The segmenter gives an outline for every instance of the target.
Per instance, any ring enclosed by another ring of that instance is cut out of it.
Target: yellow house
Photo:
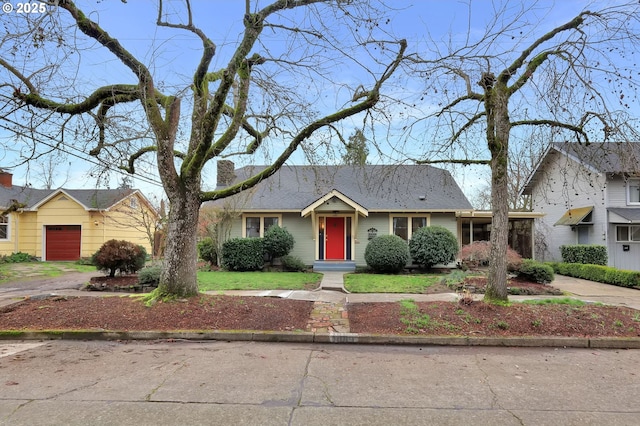
[[[148,253],[152,253],[153,238],[159,219],[158,213],[140,191],[135,189],[65,189],[45,190],[12,185],[12,174],[0,170],[0,214],[0,239],[0,255],[9,255],[15,252],[27,253],[37,257],[44,261],[68,261],[77,260],[81,257],[89,257],[99,249],[103,243],[111,239],[126,240],[145,247]]]

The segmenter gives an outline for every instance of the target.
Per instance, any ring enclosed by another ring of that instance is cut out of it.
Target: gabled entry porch
[[[368,211],[336,190],[332,190],[301,211],[301,216],[306,217],[311,216],[311,223],[315,244],[315,255],[314,270],[355,271],[355,263],[358,221],[359,217],[368,215]]]

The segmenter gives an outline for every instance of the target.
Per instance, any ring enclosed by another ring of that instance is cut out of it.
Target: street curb
[[[537,336],[533,337],[481,337],[388,335],[348,333],[277,332],[253,331],[242,330],[216,331],[117,331],[85,330],[54,330],[50,331],[0,331],[0,340],[120,340],[129,341],[138,340],[143,341],[158,340],[213,341],[238,341],[308,343],[354,344],[437,346],[475,346],[498,347],[559,347],[615,349],[640,349],[640,338],[593,337],[595,338]]]

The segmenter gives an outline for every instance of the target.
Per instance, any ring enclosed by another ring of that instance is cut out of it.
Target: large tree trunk
[[[200,204],[199,193],[199,187],[196,183],[192,183],[188,189],[186,184],[182,190],[168,193],[170,204],[167,238],[167,242],[164,261],[164,266],[158,289],[160,297],[165,296],[189,297],[198,294],[197,277],[197,227]]]
[[[491,162],[492,172],[492,225],[490,237],[491,247],[489,262],[489,271],[484,299],[489,302],[494,301],[508,301],[507,286],[507,258],[508,236],[508,187],[507,182],[508,176],[506,167],[507,161],[506,151],[504,154],[500,153],[493,157]]]
[[[508,235],[508,149],[510,129],[510,118],[508,112],[508,90],[504,82],[495,82],[492,74],[484,74],[481,84],[485,89],[485,103],[487,114],[487,128],[488,146],[491,153],[492,187],[492,226],[490,239],[491,247],[489,262],[489,271],[484,299],[489,302],[508,300],[507,287],[507,257]]]

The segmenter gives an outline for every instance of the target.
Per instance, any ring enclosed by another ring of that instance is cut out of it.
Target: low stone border
[[[391,345],[454,346],[530,347],[559,347],[615,349],[640,349],[640,338],[616,338],[596,337],[592,338],[566,337],[466,337],[383,335],[348,333],[277,332],[243,331],[175,331],[169,332],[147,331],[123,331],[62,330],[58,331],[0,331],[0,340],[149,340],[232,341],[282,342],[303,343],[362,344]]]

